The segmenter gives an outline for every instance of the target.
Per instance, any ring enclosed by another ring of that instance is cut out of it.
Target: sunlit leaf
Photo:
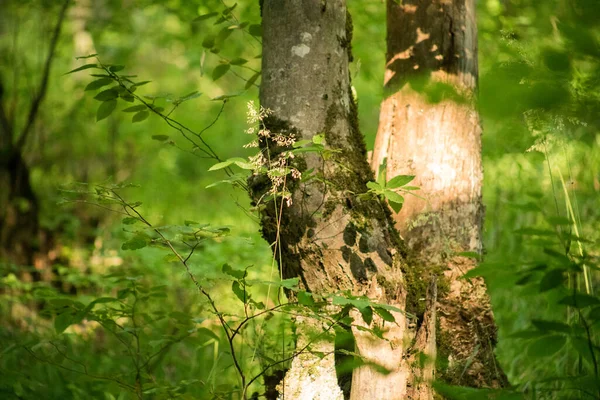
[[[394,177],[387,182],[386,187],[393,189],[395,188],[399,188],[407,184],[413,180],[414,180],[415,176],[409,175],[399,175]]]

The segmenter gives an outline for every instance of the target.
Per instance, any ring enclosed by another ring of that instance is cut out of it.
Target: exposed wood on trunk
[[[376,301],[404,308],[405,296],[401,270],[402,246],[387,207],[376,200],[361,200],[356,196],[367,191],[366,184],[373,176],[366,158],[366,149],[357,125],[356,108],[351,96],[348,68],[351,25],[344,0],[265,0],[263,6],[263,63],[260,99],[263,106],[274,111],[265,124],[272,131],[299,139],[309,139],[322,132],[326,139],[326,147],[337,151],[332,158],[325,160],[317,153],[295,158],[295,165],[306,175],[312,170],[320,179],[303,182],[289,180],[288,188],[292,194],[293,204],[289,207],[283,206],[280,225],[273,201],[267,204],[262,217],[263,235],[271,244],[279,237],[282,274],[285,278],[299,276],[302,284],[308,291],[322,295],[348,290],[355,295],[366,295]],[[357,351],[368,359],[388,367],[392,374],[385,376],[368,363],[354,371],[352,383],[352,399],[399,399],[407,388],[401,380],[404,373],[400,361],[404,356],[403,340],[406,328],[403,316],[399,315],[397,324],[385,323],[387,341],[367,338],[363,332],[356,335]],[[296,359],[286,381],[286,398],[295,399],[297,394],[307,392],[309,383],[331,381],[317,377],[333,366],[329,358],[319,359],[307,353],[303,358]],[[249,180],[256,202],[270,189],[268,178],[257,176]],[[263,151],[269,151],[271,156],[285,150],[263,142]],[[383,321],[375,317],[373,323],[383,325]],[[329,388],[320,386],[319,393],[325,393]],[[324,369],[314,367],[324,365]]]
[[[427,276],[435,267],[443,266],[448,288],[442,292],[438,311],[441,330],[437,340],[441,347],[437,355],[450,365],[439,376],[453,383],[475,386],[498,386],[504,383],[504,376],[496,371],[492,345],[497,337],[484,282],[478,279],[467,281],[458,278],[477,264],[472,259],[456,256],[460,252],[482,252],[481,232],[483,212],[481,200],[482,171],[481,154],[481,131],[478,115],[473,105],[477,81],[477,38],[474,0],[387,0],[387,64],[385,76],[386,97],[381,108],[379,129],[371,163],[375,171],[387,157],[387,178],[399,175],[417,175],[413,185],[421,187],[420,193],[427,202],[407,194],[403,208],[396,217],[396,225],[410,250],[410,265],[421,268]]]

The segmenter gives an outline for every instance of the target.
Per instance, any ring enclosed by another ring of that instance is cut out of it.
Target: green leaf
[[[396,203],[403,204],[404,200],[403,196],[393,191],[389,190],[384,190],[383,194],[388,201]]]
[[[560,300],[558,304],[567,305],[579,309],[588,307],[593,306],[600,305],[600,300],[596,297],[592,296],[582,293],[578,293],[576,294],[567,296]]]
[[[563,348],[566,342],[566,337],[559,335],[552,335],[543,337],[533,342],[528,348],[527,352],[530,356],[539,358],[552,356],[553,355]]]
[[[389,205],[395,213],[399,213],[401,211],[403,204],[404,203],[398,203],[393,201],[389,201]]]
[[[174,254],[167,254],[164,258],[163,256],[163,261],[169,263],[179,263],[181,260]]]
[[[176,100],[175,103],[181,104],[182,103],[189,100],[200,97],[202,94],[202,93],[198,91],[194,91]]]
[[[85,59],[86,59],[98,56],[98,54],[97,53],[93,53],[95,54],[91,54],[86,56],[81,56],[75,57],[76,60]]]
[[[553,269],[555,270],[551,270],[545,274],[540,283],[540,292],[544,292],[555,288],[559,286],[563,283],[563,271],[558,269]]]
[[[589,312],[588,317],[591,321],[592,324],[597,322],[600,321],[600,307],[595,307]]]
[[[391,188],[398,188],[403,186],[409,183],[413,180],[414,180],[415,176],[407,175],[398,175],[391,179],[387,182],[386,187]]]
[[[141,81],[143,82],[138,82],[133,84],[132,86],[136,88],[147,84],[153,82],[151,81]]]
[[[295,295],[297,295],[298,303],[302,305],[308,306],[312,306],[315,302],[311,294],[305,291],[300,291]]]
[[[57,333],[58,334],[62,333],[63,331],[73,323],[75,315],[70,311],[68,311],[63,313],[56,316],[54,322],[54,326]]]
[[[243,58],[235,58],[229,62],[229,64],[234,65],[242,65],[247,63],[249,61]]]
[[[225,27],[221,29],[221,30],[217,35],[216,39],[216,43],[221,43],[225,41],[233,32],[234,31],[228,28],[230,27]]]
[[[101,101],[106,101],[115,99],[119,96],[118,92],[115,88],[111,88],[103,91],[97,94],[94,98],[95,99]]]
[[[124,69],[126,67],[122,65],[113,65],[109,67],[109,70],[112,72],[118,72]]]
[[[138,105],[132,106],[122,110],[124,112],[129,112],[127,113],[136,112],[142,111],[147,109],[147,107],[146,106],[142,104],[143,105]]]
[[[165,141],[169,140],[169,136],[165,135],[153,135],[152,138],[154,140],[161,141]]]
[[[393,323],[396,322],[394,315],[389,311],[383,308],[379,307],[373,307],[374,310],[384,321]]]
[[[379,183],[371,181],[370,181],[365,185],[370,189],[371,189],[375,191],[380,191],[383,189],[381,185]]]
[[[93,68],[99,69],[103,69],[101,67],[96,64],[87,64],[80,67],[74,69],[64,74],[65,75],[80,71]]]
[[[226,160],[228,161],[221,162],[214,165],[209,168],[209,171],[213,171],[223,169],[229,166],[235,162],[231,160]]]
[[[148,118],[150,114],[149,113],[148,111],[141,111],[133,115],[132,119],[132,123],[140,122]]]
[[[237,97],[244,93],[245,92],[241,91],[239,92],[234,93],[230,94],[227,94],[215,97],[210,100],[214,101],[223,101],[227,100],[231,98]]]
[[[212,49],[214,47],[215,43],[215,36],[213,35],[207,35],[202,42],[201,46],[208,49]]]
[[[323,134],[317,134],[312,137],[312,142],[317,145],[323,145],[325,141],[325,135]]]
[[[284,279],[278,282],[278,285],[284,288],[288,289],[292,289],[297,288],[297,287],[299,283],[299,278],[290,278],[288,279]]]
[[[212,171],[222,169],[234,164],[244,169],[252,169],[253,167],[247,160],[239,157],[235,157],[222,162],[216,164],[209,168],[209,171]]]
[[[545,332],[541,332],[537,330],[526,330],[524,331],[520,331],[510,334],[508,337],[512,339],[536,339],[545,336],[546,334]]]
[[[359,308],[359,310],[364,321],[368,326],[370,326],[372,322],[373,316],[373,309],[369,306],[363,308]]]
[[[216,81],[226,73],[228,72],[231,67],[229,64],[221,64],[216,67],[213,71],[212,77],[213,81]]]
[[[226,263],[227,264],[223,264],[222,268],[222,272],[233,277],[237,279],[244,279],[247,275],[247,270],[242,271],[233,269],[230,265]]]
[[[219,15],[219,12],[209,12],[211,13],[204,14],[199,16],[195,18],[192,22],[199,22],[216,16]]]
[[[97,111],[96,117],[96,121],[100,121],[108,117],[115,109],[117,105],[117,101],[118,100],[114,99],[112,100],[104,101],[99,107]]]
[[[262,26],[257,24],[253,24],[249,26],[248,30],[251,35],[257,37],[261,37],[262,35]]]
[[[133,217],[127,217],[122,219],[122,223],[125,225],[129,225],[134,224],[141,221],[137,218]]]
[[[121,245],[122,250],[137,250],[143,248],[147,246],[147,244],[146,240],[140,237],[135,237],[123,243],[122,247]]]
[[[256,72],[255,74],[250,77],[246,83],[244,88],[247,89],[249,89],[256,81],[260,76],[261,74],[260,72]]]
[[[370,301],[368,299],[354,298],[348,298],[340,296],[334,296],[332,302],[332,304],[337,305],[351,305],[356,308],[359,309],[367,307],[371,305]]]
[[[102,78],[91,82],[85,87],[84,91],[96,90],[102,87],[110,84],[113,83],[113,80],[109,78]]]
[[[595,361],[590,350],[589,342],[587,338],[577,337],[570,337],[570,342],[577,352],[591,365],[593,365]]]
[[[245,304],[249,301],[249,297],[246,290],[242,287],[238,281],[234,281],[232,284],[232,290],[237,297]]]
[[[566,225],[568,226],[573,224],[572,220],[568,218],[559,216],[547,216],[546,219],[550,225]]]
[[[569,334],[571,330],[570,326],[566,324],[561,322],[555,321],[539,320],[535,319],[531,321],[535,327],[535,328],[543,332],[559,332]]]

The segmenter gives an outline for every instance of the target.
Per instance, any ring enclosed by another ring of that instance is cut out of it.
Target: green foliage
[[[244,149],[246,101],[255,97],[259,82],[262,31],[256,3],[226,5],[216,0],[197,2],[110,2],[90,2],[84,30],[94,45],[73,62],[73,43],[81,32],[74,19],[65,24],[39,118],[26,147],[32,185],[40,203],[40,224],[57,242],[50,255],[53,278],[49,281],[27,279],[41,271],[37,267],[0,263],[0,397],[32,399],[237,398],[243,386],[233,360],[238,360],[249,391],[262,393],[261,376],[267,366],[285,367],[293,355],[294,343],[289,314],[301,313],[318,319],[331,331],[341,332],[352,325],[378,336],[399,310],[342,292],[324,299],[302,290],[297,280],[278,280],[269,245],[262,242],[246,196],[223,185],[217,190],[201,190],[224,182],[242,188],[251,169]],[[599,260],[598,192],[600,107],[598,5],[592,0],[559,1],[493,0],[478,3],[480,81],[479,104],[484,130],[486,228],[484,232],[487,253],[482,264],[465,278],[482,275],[489,285],[499,330],[498,357],[513,387],[503,390],[476,390],[437,384],[437,393],[451,399],[598,399],[600,302],[597,295]],[[6,2],[0,17],[0,80],[16,125],[25,126],[31,92],[39,83],[47,37],[58,9],[52,1]],[[361,127],[371,147],[378,123],[385,52],[385,7],[379,2],[349,1],[355,27],[353,82],[360,99]],[[362,195],[386,198],[397,213],[406,194],[415,194],[411,176],[385,177],[385,167]],[[292,154],[312,153],[329,160],[334,152],[320,135],[292,144]],[[452,89],[423,80],[413,84],[434,102],[449,99],[462,101]],[[343,350],[350,370],[365,362],[353,351]],[[144,182],[140,189],[112,182]],[[67,182],[98,182],[102,184],[63,186]],[[323,179],[306,170],[301,179]],[[324,303],[335,303],[336,311],[326,312]]]

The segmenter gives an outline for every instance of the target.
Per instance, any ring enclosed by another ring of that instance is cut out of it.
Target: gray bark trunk
[[[270,243],[279,242],[283,278],[299,276],[304,289],[320,296],[346,290],[355,295],[365,295],[378,302],[392,304],[404,310],[405,292],[401,268],[403,250],[388,209],[376,199],[362,200],[357,196],[367,191],[366,182],[373,180],[362,136],[358,130],[356,108],[351,95],[348,68],[350,53],[351,25],[344,0],[265,0],[263,6],[263,65],[260,98],[262,106],[274,112],[265,122],[267,129],[297,139],[310,139],[319,134],[325,135],[327,149],[336,151],[331,158],[325,159],[316,153],[294,159],[295,166],[307,175],[311,169],[318,179],[302,182],[287,180],[293,203],[290,207],[274,207],[273,202],[267,203],[262,216],[263,235]],[[392,371],[385,376],[368,362],[354,371],[351,390],[353,399],[400,399],[406,390],[404,369],[406,324],[403,315],[397,315],[397,324],[385,323],[375,316],[373,323],[384,327],[386,340],[377,339],[354,328],[357,351],[369,361],[384,365]],[[284,384],[286,398],[296,399],[304,393],[332,394],[337,400],[341,393],[332,377],[333,357],[319,358],[306,354],[295,360]],[[256,176],[249,182],[256,202],[270,189],[270,181],[264,176]],[[271,158],[285,149],[263,141],[261,151],[268,152]],[[333,351],[333,344],[313,343],[322,350]],[[359,316],[354,324],[364,324]]]
[[[493,345],[496,341],[496,330],[484,282],[480,279],[462,280],[458,278],[477,264],[473,259],[457,256],[461,252],[482,252],[481,232],[483,215],[481,199],[482,172],[481,149],[481,130],[474,102],[477,80],[477,37],[474,0],[406,0],[399,2],[387,0],[387,61],[385,77],[386,98],[382,103],[379,128],[371,165],[376,170],[387,158],[387,176],[417,175],[413,185],[421,187],[419,194],[428,201],[406,195],[403,209],[396,216],[396,226],[410,250],[410,263],[418,273],[413,282],[444,271],[438,308],[440,328],[437,339],[439,356],[448,367],[439,371],[439,377],[451,383],[474,386],[500,386],[506,381],[495,361]]]

